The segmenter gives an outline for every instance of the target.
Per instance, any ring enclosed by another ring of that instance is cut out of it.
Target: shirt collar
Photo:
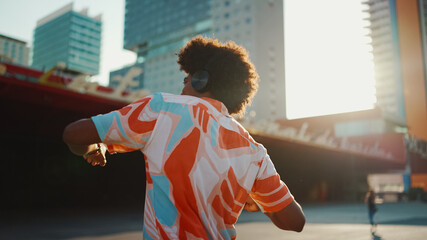
[[[225,105],[221,102],[217,100],[210,98],[206,97],[202,97],[202,99],[208,102],[215,108],[220,112],[223,114],[228,116],[229,115],[228,110]]]

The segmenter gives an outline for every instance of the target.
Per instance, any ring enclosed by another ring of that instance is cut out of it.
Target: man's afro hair
[[[205,70],[209,72],[209,91],[214,99],[221,101],[227,108],[230,114],[243,114],[247,105],[249,105],[258,88],[258,74],[254,66],[250,60],[246,49],[231,41],[224,43],[219,42],[218,40],[200,36],[197,36],[188,42],[179,52],[177,61],[180,66],[180,69],[191,75],[200,70]]]

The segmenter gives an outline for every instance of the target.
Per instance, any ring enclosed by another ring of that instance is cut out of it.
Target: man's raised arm
[[[105,166],[106,162],[105,156],[106,148],[102,143],[97,131],[95,125],[91,119],[82,119],[68,125],[64,130],[63,135],[63,140],[68,146],[71,152],[77,155],[82,156],[86,159],[88,163],[92,164],[93,166],[98,165]]]

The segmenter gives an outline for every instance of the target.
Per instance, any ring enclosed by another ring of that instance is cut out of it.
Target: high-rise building
[[[152,92],[163,91],[161,92],[180,93],[183,86],[184,73],[180,72],[177,63],[177,54],[180,48],[189,40],[198,34],[207,35],[211,32],[212,21],[210,15],[210,1],[187,0],[153,1],[126,0],[125,15],[124,40],[124,48],[133,51],[137,53],[137,63],[144,63],[143,80],[144,88]]]
[[[27,47],[27,43],[24,41],[18,40],[18,39],[7,36],[0,34],[0,59],[10,62],[12,62],[16,64],[27,65],[29,64],[29,47]]]
[[[375,69],[375,75],[377,98],[377,104],[389,117],[408,126],[408,133],[422,139],[427,140],[427,89],[426,64],[427,34],[426,29],[427,25],[426,4],[426,0],[369,0],[364,2],[368,7],[371,34]]]
[[[100,15],[93,17],[88,16],[88,9],[84,9],[79,12],[73,11],[73,3],[71,3],[39,20],[34,32],[33,55],[33,61],[32,66],[39,69],[49,69],[61,62],[65,63],[67,69],[74,72],[95,75],[99,73],[102,23]]]
[[[260,77],[259,88],[251,107],[248,108],[248,116],[255,119],[282,119],[286,118],[286,105],[284,59],[284,7],[283,0],[270,0],[266,1],[252,0],[239,1],[225,0],[213,1],[212,8],[212,14],[214,30],[214,36],[223,41],[232,40],[243,46],[247,49]]]
[[[248,108],[247,115],[258,119],[265,118],[284,118],[286,115],[284,67],[284,47],[283,0],[270,0],[266,1],[248,0],[210,0],[206,1],[188,0],[152,1],[126,0],[124,48],[136,52],[138,56],[138,60],[145,63],[143,75],[144,87],[151,92],[164,91],[177,94],[181,92],[184,73],[180,72],[176,63],[178,50],[195,35],[201,34],[205,36],[218,38],[221,42],[231,40],[247,48],[251,59],[254,63],[261,78],[259,90],[251,107]]]
[[[140,63],[138,64],[134,64],[122,67],[122,68],[115,70],[110,72],[109,79],[109,86],[114,88],[118,87],[120,83],[120,79],[124,78],[128,74],[129,74],[131,69],[133,68],[137,68],[141,73],[137,74],[134,74],[132,80],[133,78],[134,85],[130,86],[125,90],[131,91],[135,91],[144,88],[143,83],[142,74],[144,67],[144,63]]]

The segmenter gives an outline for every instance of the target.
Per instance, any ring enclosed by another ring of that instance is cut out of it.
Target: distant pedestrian
[[[371,225],[371,230],[374,231],[377,225],[375,221],[374,220],[374,215],[377,211],[376,201],[375,203],[376,196],[375,192],[371,189],[366,193],[365,199],[365,203],[369,206],[368,207],[369,220]]]

